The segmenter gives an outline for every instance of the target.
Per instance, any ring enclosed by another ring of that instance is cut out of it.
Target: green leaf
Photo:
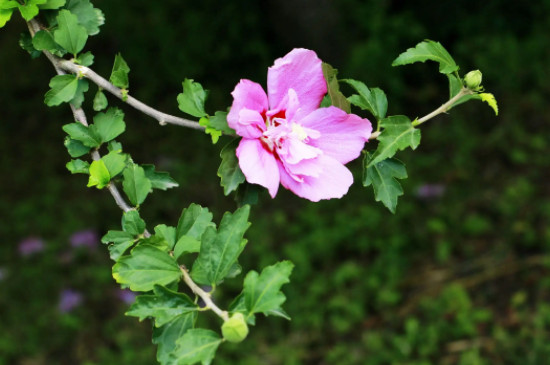
[[[200,240],[203,233],[209,227],[215,227],[215,225],[212,221],[213,215],[207,208],[204,208],[197,204],[192,203],[188,208],[184,208],[178,222],[176,233],[176,238],[179,240],[182,236],[186,235],[194,238]]]
[[[51,89],[46,93],[44,101],[47,106],[55,106],[59,105],[64,102],[70,102],[75,96],[77,92],[78,86],[78,78],[74,75],[57,75],[51,79],[49,85]]]
[[[176,347],[176,341],[184,335],[189,330],[193,328],[197,317],[197,312],[188,312],[176,317],[162,327],[157,328],[153,328],[153,337],[152,342],[158,345],[157,356],[157,360],[162,364],[167,364],[171,355]]]
[[[112,178],[122,172],[126,166],[128,158],[127,154],[121,154],[117,152],[109,152],[109,153],[101,158],[101,159],[105,164],[108,170],[111,177]]]
[[[80,108],[84,100],[84,93],[88,91],[89,87],[89,82],[85,79],[78,79],[77,88],[75,95],[71,101],[69,102],[76,108]]]
[[[107,234],[102,237],[101,241],[106,244],[111,243],[108,247],[111,259],[116,262],[126,251],[129,248],[134,244],[134,236],[127,232],[111,230],[107,232]]]
[[[420,142],[420,130],[415,128],[408,117],[399,115],[397,116],[391,116],[381,120],[381,125],[384,129],[378,138],[379,143],[378,147],[369,163],[369,167],[393,156],[398,150],[402,150],[410,146],[413,150],[417,148]]]
[[[167,285],[179,279],[181,275],[180,269],[175,259],[167,253],[148,245],[138,245],[132,250],[130,255],[121,257],[113,267],[113,278],[120,284],[129,286],[132,291],[152,291],[155,285]]]
[[[236,135],[236,133],[233,129],[229,127],[227,121],[227,117],[228,113],[226,112],[216,111],[214,116],[213,116],[208,119],[209,121],[209,127],[213,128],[227,135]]]
[[[37,6],[41,9],[57,9],[65,5],[66,1],[67,0],[48,0],[43,4]]]
[[[250,271],[246,276],[244,282],[243,294],[248,318],[256,313],[273,314],[281,311],[280,307],[286,299],[285,295],[281,291],[281,286],[289,282],[289,277],[294,266],[290,261],[283,261],[264,268],[260,275],[255,271]]]
[[[193,237],[184,235],[179,238],[174,248],[174,256],[177,260],[183,253],[197,253],[200,251],[201,243],[200,241]]]
[[[122,152],[122,147],[121,143],[113,140],[109,142],[107,147],[110,152]]]
[[[91,52],[87,52],[82,54],[81,54],[75,59],[75,63],[79,64],[83,66],[88,67],[92,65],[94,61],[94,56]]]
[[[146,176],[143,168],[135,164],[129,164],[124,170],[123,175],[124,179],[123,184],[123,189],[133,205],[138,206],[143,203],[147,196],[150,192],[152,188],[151,182]]]
[[[364,160],[364,166],[363,185],[367,187],[372,184],[374,190],[375,200],[381,202],[393,213],[395,213],[397,204],[398,197],[403,195],[403,190],[397,179],[404,179],[408,177],[405,165],[400,161],[396,159],[390,158],[374,164],[370,164],[370,160],[372,159],[372,155],[367,153]]]
[[[98,160],[92,162],[89,168],[89,174],[90,174],[88,183],[87,187],[97,186],[98,189],[101,189],[108,185],[111,177],[107,168],[105,164],[102,160]]]
[[[104,15],[102,11],[98,9],[93,7],[89,0],[68,0],[66,7],[70,12],[74,14],[78,17],[78,21],[86,30],[88,35],[94,35],[99,33],[99,27],[104,24],[105,20]]]
[[[144,219],[143,221],[140,216],[138,211],[134,210],[129,211],[124,213],[122,220],[122,227],[124,231],[134,236],[142,235],[145,230],[146,226]]]
[[[483,93],[479,94],[479,96],[482,101],[488,103],[488,104],[494,111],[496,116],[497,115],[498,117],[498,107],[496,99],[493,94],[489,93]]]
[[[85,147],[91,148],[98,147],[101,143],[101,139],[89,128],[79,123],[72,123],[70,124],[65,124],[62,128],[69,136],[73,140],[80,141]],[[72,157],[77,157],[76,155]]]
[[[176,243],[176,228],[174,227],[168,226],[164,224],[159,225],[155,226],[154,231],[155,231],[155,235],[163,238],[166,242],[171,250],[173,249]]]
[[[126,62],[120,53],[115,56],[115,60],[110,78],[110,82],[114,85],[122,89],[128,89],[129,85],[129,80],[128,76],[130,69]]]
[[[71,138],[67,136],[64,141],[64,144],[67,149],[70,156],[74,158],[83,156],[89,152],[91,148],[86,146],[80,141],[72,139]]]
[[[416,45],[414,48],[409,48],[408,50],[401,54],[393,61],[392,66],[397,66],[415,63],[416,62],[424,62],[428,60],[434,61],[439,63],[439,73],[448,74],[458,71],[459,67],[451,56],[443,46],[438,42],[426,40]]]
[[[22,16],[26,21],[28,21],[32,19],[37,15],[38,15],[39,11],[38,5],[46,3],[47,0],[28,0],[23,4],[19,4],[17,5]]]
[[[193,311],[197,311],[199,308],[186,294],[177,292],[155,284],[154,289],[154,295],[140,295],[125,314],[129,316],[139,317],[140,321],[148,317],[154,317],[155,327],[161,327],[169,322],[179,315]]]
[[[6,9],[0,9],[0,28],[4,27],[4,26],[11,18],[13,11],[14,10]]]
[[[120,109],[114,108],[109,108],[105,113],[103,112],[98,113],[94,118],[94,122],[91,127],[97,136],[99,136],[102,142],[107,142],[112,140],[124,132],[126,126],[124,120],[124,113]]]
[[[145,172],[146,177],[151,181],[152,187],[154,189],[166,190],[174,187],[178,187],[179,185],[174,179],[170,177],[169,173],[165,172],[159,172],[155,171],[155,165],[142,165]]]
[[[41,30],[36,33],[32,39],[32,43],[34,48],[39,51],[46,50],[51,52],[58,51],[59,47],[55,41],[52,34],[46,30]]]
[[[337,78],[338,70],[333,68],[332,66],[324,62],[322,65],[323,74],[327,84],[328,94],[332,105],[341,109],[348,113],[351,113],[350,103],[340,90],[338,80]]]
[[[79,174],[77,173],[84,174],[88,174],[90,165],[89,163],[79,159],[75,159],[77,160],[72,160],[68,163],[66,165],[67,169],[72,173],[70,174]]]
[[[236,149],[240,139],[235,139],[225,146],[220,153],[222,161],[218,170],[217,175],[221,178],[220,183],[224,189],[224,193],[227,197],[232,191],[237,190],[239,185],[245,182],[245,177],[240,168],[236,154]]]
[[[0,0],[0,9],[14,9],[18,7],[19,5],[19,3],[15,0]]]
[[[370,89],[362,82],[350,79],[340,80],[346,83],[352,87],[359,94],[350,96],[348,99],[352,104],[364,110],[368,111],[379,120],[385,118],[387,111],[388,104],[386,95],[380,88],[374,88]]]
[[[183,83],[183,93],[180,93],[177,98],[179,109],[183,112],[199,118],[207,115],[204,108],[204,105],[208,95],[208,91],[203,89],[200,83],[195,82],[191,79],[185,79]]]
[[[239,207],[247,204],[252,205],[257,204],[258,198],[260,192],[264,191],[264,188],[259,185],[253,184],[246,182],[239,186],[235,195],[235,201]]]
[[[71,54],[75,55],[81,51],[84,47],[88,38],[88,34],[85,28],[78,24],[78,18],[68,10],[61,10],[57,16],[58,28],[54,33],[54,38],[56,42]]]
[[[222,132],[217,130],[214,128],[210,127],[210,120],[206,117],[201,117],[199,121],[199,125],[204,127],[205,129],[205,133],[211,135],[213,145],[214,144],[216,144],[222,134]]]
[[[101,89],[98,89],[98,90],[94,97],[93,102],[93,107],[94,111],[100,111],[108,107],[108,101],[105,95]]]
[[[209,365],[213,359],[216,351],[222,340],[216,332],[200,328],[202,329],[190,329],[176,342],[177,346],[170,358],[168,363],[172,365],[188,365],[200,362],[204,365]]]
[[[221,282],[228,275],[244,248],[247,241],[243,239],[244,234],[250,225],[248,218],[251,207],[247,205],[240,208],[232,214],[227,211],[223,217],[217,232],[213,227],[208,227],[205,231],[201,238],[201,245],[199,254],[192,268],[191,275],[194,280],[201,284],[214,286]]]
[[[38,57],[42,54],[42,52],[35,49],[32,43],[32,40],[30,35],[27,31],[27,33],[21,33],[19,41],[19,44],[22,49],[28,52],[32,59],[34,59]],[[0,15],[2,11],[3,10],[0,10]],[[0,21],[1,19],[1,14],[0,16]]]

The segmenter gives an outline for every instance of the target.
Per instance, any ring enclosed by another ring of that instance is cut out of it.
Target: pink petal
[[[267,111],[268,107],[268,103],[267,96],[261,85],[246,79],[242,79],[236,86],[232,94],[234,99],[229,113],[227,117],[228,125],[237,132],[238,135],[249,138],[255,138],[256,136],[250,134],[250,130],[256,127],[260,129],[265,129],[265,123],[262,121],[256,120],[252,124],[250,120],[244,120],[239,124],[241,110],[245,108],[252,111],[256,111],[261,115]]]
[[[259,138],[265,130],[266,128],[265,122],[262,116],[258,111],[245,108],[242,108],[239,113],[239,117],[238,122],[240,134],[241,135],[247,138]]]
[[[280,105],[288,94],[289,89],[293,89],[296,93],[303,113],[308,113],[318,108],[324,95],[326,94],[327,90],[326,82],[323,75],[322,68],[322,62],[313,51],[305,49],[294,49],[284,57],[275,60],[274,65],[268,69],[268,86],[269,104],[272,109],[286,108],[286,106]]]
[[[311,128],[321,133],[320,138],[312,139],[307,143],[320,149],[327,155],[332,157],[341,163],[345,164],[350,161],[356,159],[360,154],[372,131],[372,124],[366,119],[362,119],[356,115],[352,114],[348,114],[341,109],[331,106],[332,107],[317,109],[298,122],[302,127]]]
[[[321,150],[305,143],[296,138],[286,138],[282,144],[277,150],[278,155],[286,162],[291,164],[295,164],[303,160],[315,158],[323,153]]]
[[[328,156],[322,155],[317,160],[323,170],[318,177],[306,176],[302,176],[303,182],[296,181],[292,176],[288,174],[283,165],[279,162],[280,179],[283,186],[299,196],[315,202],[325,199],[340,198],[346,194],[353,181],[353,177],[351,173],[343,164]]]
[[[274,155],[263,145],[259,139],[251,139],[243,138],[240,143],[236,151],[236,154],[239,160],[239,165],[248,182],[260,185],[267,188],[272,198],[276,195],[279,185],[279,169]]]

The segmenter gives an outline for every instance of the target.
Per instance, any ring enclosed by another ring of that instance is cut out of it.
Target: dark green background
[[[267,67],[294,47],[314,48],[322,59],[339,69],[341,77],[358,79],[387,91],[390,113],[421,117],[447,100],[447,84],[434,63],[392,68],[390,63],[398,54],[426,38],[442,42],[465,72],[478,67],[484,74],[484,86],[498,98],[500,110],[499,118],[483,103],[471,102],[422,126],[422,143],[417,151],[398,155],[406,163],[410,178],[403,183],[405,192],[394,216],[373,199],[373,190],[360,187],[360,161],[349,164],[357,180],[344,200],[310,203],[282,190],[274,201],[264,192],[252,212],[249,244],[240,260],[245,270],[257,269],[286,258],[296,263],[285,306],[293,322],[274,318],[260,319],[243,345],[222,345],[215,364],[548,364],[550,356],[549,253],[550,183],[549,165],[550,99],[550,1],[363,1],[341,0],[251,1],[118,1],[98,0],[93,3],[104,11],[107,20],[99,35],[90,39],[86,48],[96,55],[95,71],[108,77],[115,54],[121,52],[131,68],[130,94],[163,111],[178,114],[176,96],[185,77],[192,78],[211,90],[208,111],[222,110],[231,104],[230,92],[241,77],[265,83]],[[93,251],[70,249],[68,239],[76,231],[91,228],[102,234],[119,226],[120,212],[107,193],[87,188],[85,176],[71,176],[64,166],[69,159],[64,147],[62,125],[73,120],[67,105],[47,109],[42,100],[54,71],[44,57],[34,60],[16,44],[25,27],[18,15],[0,31],[0,265],[5,277],[0,283],[0,364],[40,365],[45,364],[154,364],[154,346],[150,344],[150,323],[122,316],[127,306],[117,299],[106,247]],[[151,227],[158,223],[175,224],[182,208],[193,202],[210,207],[218,221],[224,211],[236,208],[230,197],[224,197],[216,176],[219,151],[225,140],[214,147],[203,133],[173,126],[164,126],[110,98],[111,104],[124,108],[128,129],[120,140],[138,163],[155,163],[160,170],[168,170],[181,185],[179,189],[150,195],[141,211]],[[58,313],[59,292],[68,287],[83,293],[83,304],[68,314]],[[17,244],[30,235],[46,241],[45,251],[29,257],[20,257]],[[446,192],[439,198],[423,199],[415,191],[424,184],[443,184]],[[218,300],[224,307],[240,288],[242,276],[223,285]],[[69,251],[75,255],[69,264],[59,259]]]

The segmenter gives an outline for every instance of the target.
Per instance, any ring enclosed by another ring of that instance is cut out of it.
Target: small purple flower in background
[[[70,243],[72,247],[86,247],[90,249],[94,249],[98,246],[99,238],[97,232],[91,229],[86,229],[88,230],[83,230],[75,232],[69,239]]]
[[[58,310],[62,313],[67,313],[71,311],[77,307],[82,303],[83,299],[82,294],[78,292],[71,289],[64,289],[60,294],[60,298],[58,306]]]
[[[136,298],[137,294],[128,289],[121,289],[117,291],[117,297],[123,302],[128,305],[133,304]]]
[[[418,198],[427,200],[430,199],[436,199],[442,197],[444,194],[446,189],[445,185],[441,184],[425,184],[420,186],[419,186],[416,191],[416,195]]]
[[[44,242],[42,239],[35,237],[28,237],[19,243],[18,250],[21,256],[25,257],[44,251]]]

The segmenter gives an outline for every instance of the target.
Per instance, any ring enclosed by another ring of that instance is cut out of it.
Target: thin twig
[[[438,115],[446,112],[460,99],[464,96],[474,94],[474,92],[467,88],[462,88],[457,94],[445,103],[438,108],[432,112],[421,118],[413,122],[413,126],[417,126]]]
[[[180,269],[182,273],[183,279],[190,289],[203,300],[207,308],[211,309],[214,312],[225,321],[229,320],[228,319],[228,315],[227,311],[222,310],[212,301],[210,293],[206,292],[195,283],[190,276],[187,269],[182,265]]]

